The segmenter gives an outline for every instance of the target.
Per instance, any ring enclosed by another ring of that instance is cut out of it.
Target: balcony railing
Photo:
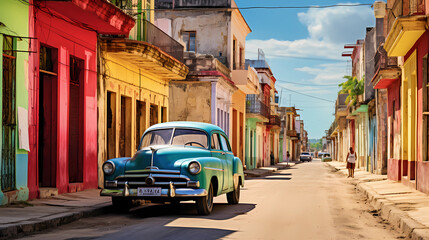
[[[269,118],[269,125],[273,125],[280,126],[281,124],[280,117],[275,115],[270,115]]]
[[[385,69],[391,67],[396,67],[398,63],[397,62],[397,58],[395,57],[388,57],[387,54],[386,50],[383,47],[383,45],[381,45],[376,53],[374,58],[375,66],[375,71],[377,71],[381,69]]]
[[[270,114],[270,110],[268,106],[267,106],[258,99],[258,95],[254,94],[256,95],[247,95],[246,98],[246,113],[252,113],[261,115],[266,118],[269,118]]]
[[[175,58],[181,62],[185,61],[184,60],[184,47],[178,42],[160,29],[148,21],[144,19],[136,22],[135,29],[131,33],[131,38],[135,40],[144,41],[155,46],[159,48],[166,53]]]
[[[290,137],[297,137],[297,131],[295,130],[287,130],[286,135]]]

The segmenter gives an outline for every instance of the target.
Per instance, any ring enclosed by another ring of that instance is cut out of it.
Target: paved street
[[[112,213],[85,219],[25,238],[28,239],[129,239],[216,239],[220,238],[229,239],[394,239],[402,237],[372,211],[369,205],[365,203],[364,197],[357,193],[350,180],[336,173],[319,161],[308,163],[299,164],[290,169],[282,170],[270,176],[247,180],[241,196],[240,205],[227,205],[224,195],[215,199],[215,207],[213,213],[209,216],[198,216],[192,203],[184,203],[179,210],[173,209],[165,205],[161,205],[138,208],[126,214]]]

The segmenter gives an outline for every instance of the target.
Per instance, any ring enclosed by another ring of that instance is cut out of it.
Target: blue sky
[[[300,109],[299,113],[305,124],[305,128],[309,133],[309,138],[319,138],[325,135],[325,130],[329,128],[334,118],[334,104],[339,89],[337,85],[343,81],[342,76],[350,74],[350,58],[341,57],[345,44],[355,43],[357,39],[364,39],[366,27],[372,27],[375,23],[373,12],[370,6],[361,6],[357,7],[341,7],[318,9],[256,9],[242,10],[242,13],[252,30],[246,40],[246,59],[256,59],[258,47],[263,49],[267,60],[277,80],[276,87],[281,97],[280,106],[294,106]],[[236,0],[238,7],[261,6],[297,6],[332,5],[354,3],[372,4],[374,2],[365,0],[358,2],[322,1],[314,1],[302,0],[298,1],[270,0]],[[298,91],[309,95],[326,99],[333,102],[319,100],[298,94],[291,91]]]

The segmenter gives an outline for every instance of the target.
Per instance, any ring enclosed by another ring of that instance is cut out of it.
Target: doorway
[[[84,61],[73,56],[70,56],[70,78],[69,101],[70,106],[69,111],[69,182],[83,182],[83,151],[84,139],[83,137],[84,121]]]
[[[116,116],[117,112],[116,102],[117,104],[116,97],[116,93],[110,92],[108,90],[107,95],[107,145],[106,143],[107,151],[107,159],[117,158],[116,157],[116,131],[117,120]]]
[[[120,130],[119,149],[120,157],[131,157],[131,137],[132,139],[131,130],[131,114],[132,112],[131,107],[132,103],[130,97],[122,96],[121,97],[121,115]]]
[[[16,162],[16,141],[15,143],[16,135],[16,55],[14,51],[13,52],[15,39],[9,36],[4,36],[3,41],[3,65],[2,88],[2,157],[0,174],[1,184],[1,190],[4,192],[14,190],[16,185],[15,181],[16,177],[15,175],[16,169],[15,170]]]
[[[58,89],[57,64],[58,53],[57,49],[44,46],[40,46],[40,53],[39,76],[39,137],[38,156],[39,178],[39,187],[56,187],[56,174],[57,136],[57,87]]]
[[[140,142],[140,140],[146,128],[146,103],[142,101],[138,101],[137,99],[136,104],[136,144],[135,148],[138,149]]]

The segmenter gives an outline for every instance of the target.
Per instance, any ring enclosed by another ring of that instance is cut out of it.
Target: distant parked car
[[[318,154],[318,158],[322,158],[324,154],[327,154],[324,152],[319,152]]]
[[[324,155],[323,153],[322,160],[320,161],[324,162],[328,162],[332,161],[332,159],[330,155],[331,154],[326,153]]]
[[[300,161],[305,162],[303,161],[308,161],[308,162],[312,161],[312,157],[310,153],[308,152],[302,152],[300,156]]]
[[[132,200],[143,199],[161,203],[168,202],[176,204],[182,201],[194,200],[199,214],[205,215],[210,214],[213,208],[213,197],[223,194],[227,194],[227,203],[232,204],[239,204],[240,187],[244,186],[244,176],[242,162],[233,155],[227,136],[221,128],[210,124],[194,122],[170,122],[155,125],[146,130],[141,140],[138,150],[132,158],[117,158],[106,161],[103,166],[104,178],[104,188],[101,192],[101,196],[111,196],[113,207],[122,210],[128,210],[132,204]]]

